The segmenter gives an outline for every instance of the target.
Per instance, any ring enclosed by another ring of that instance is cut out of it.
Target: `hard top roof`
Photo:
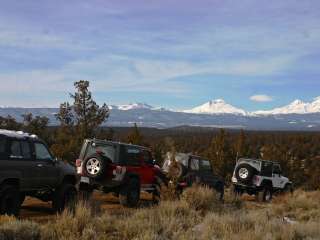
[[[242,160],[253,161],[267,162],[268,163],[279,164],[279,162],[278,161],[266,160],[261,159],[249,158],[239,158],[238,161]]]
[[[26,133],[22,131],[14,131],[10,130],[0,129],[0,136],[4,136],[12,138],[23,139],[29,138],[32,139],[37,139],[39,138],[35,135],[31,135],[33,134]]]
[[[106,144],[118,145],[122,145],[135,147],[142,148],[148,150],[150,149],[148,148],[140,145],[136,145],[128,143],[113,141],[108,140],[96,139],[85,139],[88,141],[92,141],[92,142],[105,144],[108,143]]]

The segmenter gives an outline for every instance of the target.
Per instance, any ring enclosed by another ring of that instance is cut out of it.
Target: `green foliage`
[[[15,131],[20,130],[21,130],[22,126],[22,124],[17,122],[16,119],[15,119],[9,115],[6,117],[1,117],[0,115],[0,129],[15,130]]]
[[[81,80],[74,83],[76,91],[75,93],[70,95],[73,100],[73,104],[66,102],[61,104],[59,111],[56,116],[57,119],[60,123],[60,127],[56,130],[55,141],[51,148],[55,155],[63,159],[70,161],[74,161],[79,154],[82,142],[86,138],[92,137],[96,134],[101,138],[107,134],[102,132],[98,132],[98,127],[109,117],[109,110],[106,104],[101,107],[99,107],[93,99],[90,91],[89,90],[89,81]]]
[[[135,123],[132,131],[128,134],[127,141],[128,143],[138,145],[142,145],[143,143],[143,137],[140,132],[138,128],[136,123]]]
[[[94,132],[98,126],[102,124],[109,116],[109,110],[107,105],[105,104],[100,108],[92,98],[91,92],[89,90],[89,81],[81,80],[74,83],[76,91],[75,93],[70,95],[73,100],[73,104],[72,109],[74,112],[74,116],[77,128],[80,135],[82,139],[90,137],[93,137]]]

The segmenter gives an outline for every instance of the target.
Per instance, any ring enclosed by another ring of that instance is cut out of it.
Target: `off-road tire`
[[[98,179],[102,177],[106,171],[107,163],[106,159],[101,155],[99,154],[94,154],[90,156],[84,161],[84,169],[86,173],[87,176],[94,179]],[[93,165],[91,164],[95,163],[99,166],[96,167],[98,168],[92,169],[92,171],[88,171],[87,165],[89,164]]]
[[[16,186],[8,185],[3,185],[0,189],[0,214],[3,215],[5,215],[3,214],[17,216],[19,215],[20,207],[20,196],[18,188]]]
[[[283,190],[281,191],[286,194],[287,193],[291,193],[292,195],[294,190],[292,184],[288,183],[290,184],[286,184]]]
[[[52,203],[53,210],[59,213],[63,211],[66,208],[70,208],[70,210],[74,210],[77,198],[77,191],[74,185],[67,183],[65,183],[55,190]]]
[[[264,187],[262,191],[257,192],[256,196],[256,200],[260,202],[271,202],[273,195],[272,187],[268,186],[267,186],[265,187]]]
[[[224,183],[219,181],[219,183],[218,181],[213,189],[214,190],[219,194],[219,200],[223,202],[224,200]]]
[[[119,192],[119,200],[121,205],[128,207],[135,207],[138,205],[140,198],[140,184],[138,179],[136,178],[130,178],[127,183],[123,186]]]
[[[186,175],[188,171],[186,167],[181,163],[179,162],[175,162],[175,164],[171,166],[170,165],[169,174],[169,178],[172,179],[180,179]]]
[[[20,202],[19,200],[20,207],[22,205],[25,200],[26,196],[24,193],[20,193],[20,199],[19,197]]]
[[[78,193],[78,199],[81,201],[85,202],[89,202],[92,196],[92,191],[86,190],[79,190]]]
[[[162,190],[165,186],[165,184],[160,177],[156,177],[155,188],[153,192],[152,193],[152,200],[154,204],[158,204],[161,200],[161,192]]]
[[[253,177],[256,173],[256,169],[255,169],[251,166],[249,164],[243,163],[244,164],[239,164],[236,169],[235,172],[236,179],[240,182],[246,184],[251,182]],[[243,172],[244,170],[245,174]]]
[[[93,193],[93,188],[88,184],[84,184],[80,183],[78,190],[78,200],[86,202],[90,201],[91,198]]]

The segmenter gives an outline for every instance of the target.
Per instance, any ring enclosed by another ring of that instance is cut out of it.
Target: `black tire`
[[[273,187],[268,186],[264,187],[262,191],[258,192],[256,195],[256,199],[260,202],[271,202],[273,197],[273,193],[272,188]]]
[[[251,166],[249,164],[243,163],[244,164],[239,164],[236,169],[235,174],[238,181],[242,183],[249,183],[253,180],[252,179],[256,172],[256,170]]]
[[[81,201],[87,202],[90,201],[91,198],[93,193],[93,188],[88,184],[84,183],[80,183],[79,185],[78,194],[78,199]]]
[[[19,215],[20,207],[20,196],[18,188],[14,186],[8,185],[3,185],[0,190],[0,214],[3,215],[5,215],[3,214],[17,216]]]
[[[121,205],[128,207],[135,207],[137,206],[140,199],[140,184],[138,179],[136,178],[130,178],[126,184],[122,187],[119,193],[119,200]]]
[[[19,201],[20,207],[22,205],[25,200],[26,196],[24,193],[20,193],[20,203]]]
[[[155,188],[155,189],[152,194],[152,200],[154,204],[158,204],[161,200],[161,191],[165,184],[160,177],[156,177]]]
[[[222,181],[218,181],[214,187],[214,188],[219,194],[219,200],[222,201],[224,200],[224,183]]]
[[[64,183],[54,192],[54,196],[53,199],[52,204],[54,211],[61,213],[65,208],[70,208],[72,211],[74,208],[76,203],[77,197],[77,191],[74,185],[68,183]]]
[[[107,163],[107,158],[99,154],[94,154],[90,156],[84,161],[84,168],[87,175],[88,176],[95,179],[98,179],[102,177],[106,171]]]
[[[288,183],[290,184],[286,184],[282,192],[285,193],[289,193],[293,194],[294,189],[293,188],[292,184]]]
[[[241,197],[242,193],[241,189],[239,189],[235,184],[233,187],[233,192],[234,200],[237,200]]]
[[[186,167],[181,163],[176,161],[175,166],[171,166],[169,172],[170,174],[169,178],[176,179],[180,179],[186,175],[188,171]]]

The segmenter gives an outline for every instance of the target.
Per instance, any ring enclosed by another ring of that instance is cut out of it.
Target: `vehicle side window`
[[[268,162],[262,162],[261,173],[262,176],[271,177],[272,177],[273,165],[272,163]]]
[[[212,171],[212,169],[211,164],[209,160],[206,160],[202,159],[201,162],[201,170],[208,171]]]
[[[273,165],[273,174],[281,174],[281,169],[279,165]]]
[[[7,158],[6,147],[6,142],[7,142],[5,137],[0,137],[0,160],[5,159]]]
[[[31,159],[31,151],[29,142],[25,141],[22,141],[20,142],[21,146],[21,150],[23,158],[27,159]]]
[[[153,164],[153,159],[151,153],[148,151],[144,150],[143,153],[143,160],[145,164]]]
[[[38,160],[52,160],[53,158],[52,156],[45,145],[41,143],[36,143],[34,144],[35,148],[35,152],[36,158]]]
[[[141,163],[141,152],[138,148],[128,147],[126,148],[127,162],[128,165],[139,166]]]
[[[193,158],[191,158],[190,161],[190,166],[191,170],[199,170],[199,159]]]
[[[23,158],[21,149],[20,144],[20,142],[16,140],[15,140],[11,142],[10,149],[10,158],[21,158],[19,159]]]

